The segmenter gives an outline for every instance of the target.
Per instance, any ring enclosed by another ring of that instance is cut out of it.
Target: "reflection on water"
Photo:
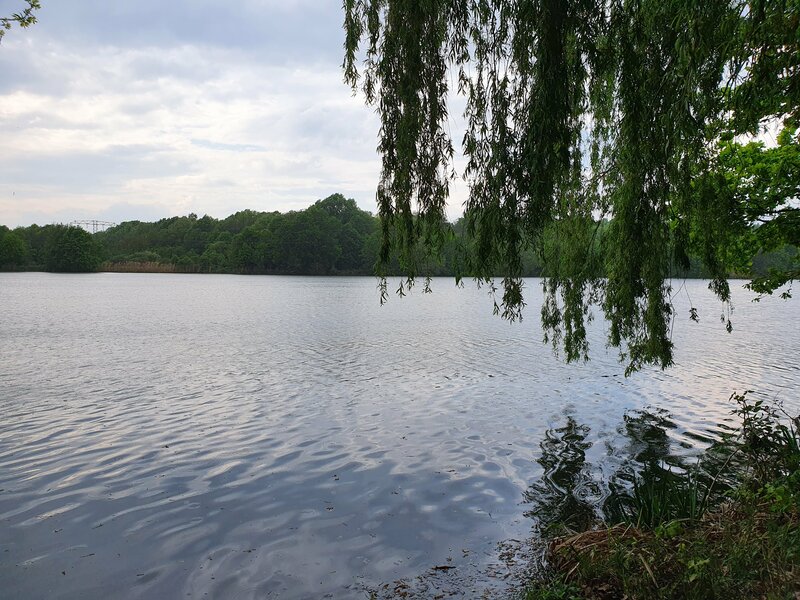
[[[676,429],[675,423],[670,419],[670,415],[663,409],[654,409],[654,411],[642,410],[630,411],[624,415],[624,433],[629,441],[627,447],[623,451],[623,455],[642,465],[671,464],[682,462],[678,457],[674,457],[671,451],[672,444],[667,431]]]
[[[573,414],[565,414],[565,425],[547,430],[540,445],[541,453],[537,460],[544,472],[524,493],[524,502],[532,507],[525,513],[534,520],[538,533],[547,536],[559,535],[600,526],[602,522],[620,522],[629,514],[634,486],[651,487],[655,490],[669,489],[677,484],[687,490],[694,485],[701,490],[699,500],[707,494],[711,502],[721,498],[737,484],[737,473],[747,472],[747,465],[743,464],[736,440],[737,429],[725,423],[719,425],[720,435],[710,441],[701,454],[687,455],[685,445],[674,442],[673,435],[677,427],[668,411],[658,408],[627,411],[618,430],[620,437],[615,446],[608,446],[609,455],[601,458],[595,463],[587,460],[587,453],[592,447],[590,426],[578,423]]]
[[[494,572],[500,591],[515,561],[524,560],[523,542],[555,520],[579,527],[599,515],[613,486],[626,486],[639,463],[654,461],[675,469],[686,468],[725,428],[731,391],[749,389],[797,403],[800,332],[780,325],[796,322],[797,304],[764,301],[756,308],[737,300],[737,320],[731,336],[712,319],[676,323],[677,367],[666,372],[648,370],[625,380],[614,352],[604,352],[602,322],[595,321],[588,332],[594,350],[590,364],[566,366],[544,346],[534,310],[515,326],[494,318],[484,291],[455,289],[449,280],[435,281],[433,296],[413,295],[380,308],[374,280],[219,276],[0,274],[0,596],[12,598],[305,598],[314,597],[357,598],[387,582],[433,574],[451,577],[455,594],[478,597],[486,582],[474,573]],[[718,311],[713,299],[703,306],[703,282],[689,282],[692,297],[704,316]],[[538,282],[528,282],[531,306],[537,303]]]
[[[607,448],[610,456],[603,456],[594,464],[586,459],[586,454],[593,444],[589,440],[591,429],[587,424],[579,424],[573,414],[565,414],[565,424],[546,431],[540,444],[541,453],[537,461],[543,468],[543,475],[524,492],[524,501],[533,507],[526,513],[535,520],[539,530],[550,535],[590,528],[606,518],[619,516],[619,499],[629,494],[635,477],[643,473],[682,472],[686,466],[686,457],[675,453],[674,444],[668,433],[677,427],[665,410],[656,408],[651,410],[643,409],[626,412],[617,431],[619,435],[616,446]],[[608,466],[612,461],[615,466],[609,471]]]
[[[544,470],[541,479],[531,485],[524,493],[524,500],[535,507],[527,513],[538,520],[541,528],[546,531],[553,525],[575,531],[587,528],[597,519],[597,509],[603,496],[602,483],[594,480],[590,466],[586,461],[586,452],[593,444],[586,440],[591,429],[586,425],[578,425],[573,416],[567,416],[565,425],[545,432],[544,438],[541,442],[541,455],[537,460]]]
[[[684,472],[688,462],[694,462],[696,457],[689,458],[683,453],[676,451],[676,445],[670,435],[678,429],[667,410],[648,407],[644,409],[626,412],[619,430],[624,437],[624,443],[613,451],[618,464],[608,483],[609,493],[603,512],[607,517],[616,518],[620,515],[619,499],[630,493],[635,478],[642,473],[653,475],[674,470],[677,474]]]

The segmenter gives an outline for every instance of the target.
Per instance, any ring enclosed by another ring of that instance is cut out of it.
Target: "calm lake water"
[[[664,372],[652,368],[626,379],[614,351],[605,349],[602,319],[592,326],[592,362],[566,366],[541,342],[539,281],[527,281],[529,307],[523,323],[509,324],[494,316],[485,290],[455,288],[451,279],[435,280],[433,295],[414,294],[381,307],[375,279],[113,274],[80,275],[0,274],[0,596],[11,599],[202,598],[366,598],[369,588],[388,593],[400,585],[426,598],[438,590],[474,598],[485,588],[502,590],[526,556],[523,546],[536,535],[543,513],[571,514],[600,505],[643,442],[634,431],[659,431],[668,458],[690,460],[729,424],[731,392],[755,389],[758,397],[782,399],[795,414],[800,408],[800,303],[769,298],[755,305],[736,282],[732,335],[719,322],[721,307],[701,281],[688,281],[676,298],[676,367]],[[688,321],[689,296],[700,311],[700,324]]]

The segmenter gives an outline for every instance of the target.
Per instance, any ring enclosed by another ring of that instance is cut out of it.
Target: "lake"
[[[493,316],[487,289],[455,288],[451,279],[434,279],[432,294],[415,293],[381,306],[375,279],[121,274],[66,275],[2,273],[0,277],[0,584],[3,598],[365,598],[369,589],[385,595],[399,588],[426,598],[438,590],[466,597],[511,585],[530,557],[545,513],[595,512],[639,448],[632,422],[661,432],[664,459],[686,464],[731,424],[729,396],[733,391],[755,390],[754,397],[783,400],[794,414],[800,409],[800,303],[768,298],[758,304],[734,281],[733,333],[728,334],[719,319],[722,308],[701,281],[676,282],[676,366],[666,371],[650,368],[625,379],[616,351],[605,348],[603,322],[599,316],[590,328],[591,362],[567,366],[541,341],[539,280],[528,280],[525,321],[512,324]],[[689,321],[690,298],[699,311],[700,323]]]

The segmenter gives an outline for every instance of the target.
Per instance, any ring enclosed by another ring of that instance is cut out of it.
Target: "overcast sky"
[[[221,217],[243,209],[284,211],[303,208],[337,191],[355,199],[361,208],[375,212],[374,194],[379,170],[377,117],[342,81],[341,69],[343,36],[341,0],[114,0],[42,0],[38,24],[26,30],[13,28],[0,43],[0,224],[11,226],[71,221],[75,219],[150,220],[192,212]],[[0,0],[0,15],[5,16],[22,8],[21,0]]]

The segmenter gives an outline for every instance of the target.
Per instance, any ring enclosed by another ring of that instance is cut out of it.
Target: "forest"
[[[261,274],[307,275],[372,275],[380,251],[381,231],[379,218],[359,208],[354,200],[335,193],[303,210],[284,213],[243,210],[222,219],[192,214],[162,219],[156,222],[128,221],[93,235],[80,228],[66,225],[34,225],[12,229],[0,225],[0,270],[15,271],[85,272],[102,271]],[[438,257],[428,258],[424,271],[433,276],[470,275],[463,258],[473,240],[460,219],[445,228],[448,234]],[[757,253],[750,261],[750,271],[729,274],[748,278],[767,275],[770,271],[788,268],[797,256],[797,247],[785,245],[773,251]],[[540,252],[528,247],[523,254],[523,275],[544,276]],[[676,277],[707,277],[698,257],[691,256],[689,270],[675,268]],[[600,257],[608,222],[595,222]],[[389,273],[400,275],[402,270],[395,254],[390,264]],[[594,268],[602,275],[604,268],[601,260]]]

